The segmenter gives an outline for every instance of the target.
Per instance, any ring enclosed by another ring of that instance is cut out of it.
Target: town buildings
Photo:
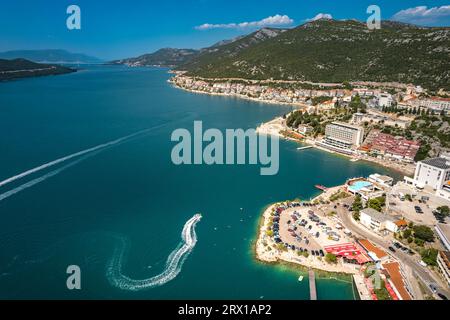
[[[437,263],[441,274],[446,281],[449,286],[450,286],[450,252],[448,251],[440,251],[437,257]]]
[[[403,129],[407,128],[411,121],[404,120],[398,119],[384,115],[375,114],[369,113],[354,113],[352,117],[352,123],[358,125],[359,125],[366,122],[370,124],[383,124],[387,126],[398,127]]]
[[[443,112],[448,114],[449,112],[450,114],[450,98],[432,97],[424,99],[414,99],[410,101],[410,102],[413,107],[420,108],[425,108],[435,112],[435,113],[439,113]]]
[[[394,233],[398,231],[400,227],[396,223],[397,219],[388,215],[382,213],[378,211],[371,208],[367,208],[360,211],[360,223],[370,229],[376,232],[381,233],[384,231],[388,231]]]
[[[363,145],[359,150],[361,152],[370,154],[374,156],[398,161],[409,162],[409,163],[413,162],[416,155],[420,148],[420,142],[409,140],[402,137],[396,137],[392,135],[383,133],[380,130],[372,129],[366,138]]]

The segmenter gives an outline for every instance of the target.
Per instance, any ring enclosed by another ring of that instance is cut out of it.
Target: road
[[[426,268],[418,264],[419,260],[408,254],[398,250],[394,253],[389,250],[389,246],[391,246],[391,242],[380,237],[365,229],[361,226],[358,226],[353,220],[350,213],[344,207],[338,207],[337,212],[342,222],[353,234],[369,240],[380,247],[413,270],[414,273],[425,283],[428,290],[433,295],[428,285],[432,283],[437,286],[437,292],[441,293],[450,298],[450,290],[442,288],[439,284],[440,280],[435,278],[433,274]]]

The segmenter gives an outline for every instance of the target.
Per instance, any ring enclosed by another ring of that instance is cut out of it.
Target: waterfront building
[[[383,158],[396,161],[408,162],[409,163],[413,162],[416,155],[420,148],[420,143],[417,141],[409,140],[402,137],[396,137],[392,135],[383,133],[377,129],[372,129],[365,139],[364,144],[359,150],[361,152],[365,152],[377,157]]]
[[[333,122],[327,125],[325,129],[325,137],[318,145],[335,151],[350,154],[354,153],[354,150],[362,144],[364,133],[364,129],[358,126],[352,125],[342,122]]]
[[[446,281],[449,286],[450,286],[450,252],[448,251],[440,251],[437,257],[437,263],[441,274]]]
[[[435,230],[441,242],[448,252],[449,250],[450,252],[450,226],[446,224],[439,223],[435,226]]]
[[[368,177],[368,181],[379,184],[386,187],[391,187],[393,184],[394,180],[392,177],[385,175],[381,175],[377,173],[373,174],[372,174]]]
[[[400,264],[397,262],[392,262],[388,263],[383,263],[382,266],[385,271],[389,276],[387,280],[389,284],[395,293],[396,297],[400,300],[412,300],[412,296],[408,287],[405,280],[407,278],[401,268]]]
[[[393,233],[397,232],[399,227],[396,223],[396,219],[395,218],[380,212],[371,208],[367,208],[360,211],[360,223],[372,230],[376,232],[380,233],[384,231],[388,231]]]

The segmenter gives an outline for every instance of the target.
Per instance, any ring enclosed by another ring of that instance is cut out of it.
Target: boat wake
[[[202,217],[200,214],[196,214],[185,223],[181,235],[182,240],[175,250],[172,251],[167,260],[165,268],[163,272],[157,275],[147,279],[138,280],[132,279],[122,273],[122,265],[127,246],[125,238],[121,238],[119,246],[116,247],[114,254],[107,267],[107,278],[112,285],[123,290],[138,291],[163,285],[168,282],[174,279],[181,271],[183,264],[196,245],[197,240],[197,236],[195,231],[195,227]]]
[[[90,156],[94,155],[92,154],[93,155],[88,155],[70,163],[60,168],[47,173],[45,175],[41,176],[21,185],[4,193],[0,194],[0,201],[2,201],[7,198],[13,195],[31,187],[48,179],[73,166],[84,160]]]
[[[41,165],[37,167],[28,170],[14,176],[6,179],[0,182],[0,187],[1,187],[14,181],[25,177],[32,174],[56,165],[74,158],[88,154],[120,143],[130,139],[146,133],[161,126],[158,126],[146,129],[137,132],[114,140],[83,150],[63,157]]]

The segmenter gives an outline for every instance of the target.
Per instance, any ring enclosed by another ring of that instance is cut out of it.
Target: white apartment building
[[[312,132],[313,132],[313,127],[305,125],[299,125],[297,129],[298,132],[304,135],[306,135]]]
[[[421,161],[418,162],[416,167],[415,174],[413,179],[405,177],[406,182],[413,185],[418,188],[424,188],[428,186],[435,190],[437,195],[450,201],[450,155],[444,154],[442,156]]]
[[[395,223],[397,219],[385,214],[383,214],[371,208],[367,208],[360,211],[360,223],[370,229],[376,232],[380,233],[386,230],[390,232],[394,233],[398,231],[398,225]]]
[[[440,251],[437,257],[437,263],[441,274],[446,281],[449,286],[450,286],[450,252],[448,251]]]
[[[378,106],[381,107],[391,107],[394,101],[391,94],[385,93],[381,93],[378,98]]]
[[[439,113],[442,111],[447,112],[445,113],[450,113],[450,98],[430,97],[432,98],[422,99],[416,99],[412,101],[413,106],[416,107],[420,107],[429,109]]]
[[[438,223],[435,227],[436,234],[438,235],[439,239],[444,247],[445,247],[447,251],[450,251],[450,226],[446,224],[444,224]]]
[[[325,131],[325,137],[321,144],[322,146],[335,148],[343,150],[349,150],[355,147],[358,147],[362,144],[364,135],[364,129],[358,126],[352,125],[342,122],[333,122],[327,125]]]

